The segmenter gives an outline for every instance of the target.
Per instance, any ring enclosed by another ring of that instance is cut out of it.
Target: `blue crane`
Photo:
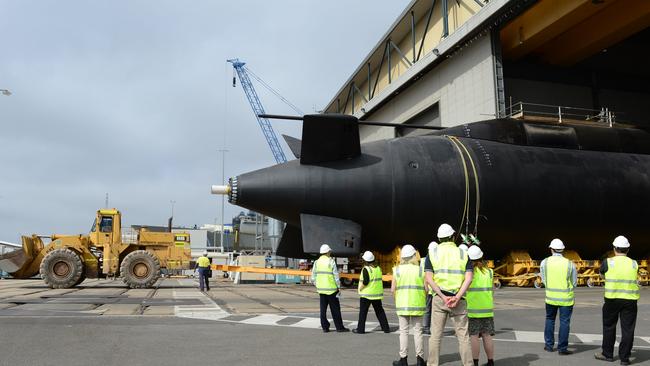
[[[297,112],[301,115],[303,114],[300,110],[283,97],[249,69],[245,67],[245,63],[236,58],[227,60],[227,62],[231,63],[238,76],[239,80],[252,109],[266,140],[277,163],[283,163],[287,161],[285,154],[275,133],[270,122],[267,118],[260,117],[260,115],[265,114],[265,110],[253,85],[249,76],[254,78]],[[236,84],[236,80],[233,75],[233,88]]]

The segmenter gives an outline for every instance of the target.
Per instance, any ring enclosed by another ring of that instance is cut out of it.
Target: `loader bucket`
[[[13,273],[19,271],[25,264],[30,259],[25,253],[24,249],[16,249],[14,251],[0,255],[0,270],[9,273]]]
[[[18,249],[0,256],[0,270],[4,271],[17,278],[28,278],[34,276],[38,271],[38,265],[34,265],[35,260],[44,247],[44,245],[40,237],[34,235],[30,237],[24,236],[22,238],[22,249]]]

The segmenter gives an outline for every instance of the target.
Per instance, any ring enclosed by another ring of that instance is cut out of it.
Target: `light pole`
[[[222,254],[224,251],[224,216],[225,196],[221,194],[221,217],[220,250]],[[225,153],[229,151],[226,149],[219,149],[218,151],[222,153],[222,186],[225,185]]]
[[[173,219],[174,215],[174,206],[176,202],[175,200],[170,200],[171,208],[171,216]]]

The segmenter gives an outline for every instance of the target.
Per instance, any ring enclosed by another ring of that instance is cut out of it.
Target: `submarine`
[[[284,136],[297,159],[230,178],[227,186],[212,186],[212,194],[227,194],[230,203],[270,216],[286,223],[277,251],[278,255],[294,258],[307,258],[318,252],[320,245],[327,242],[332,248],[334,255],[352,257],[366,250],[389,252],[399,245],[412,244],[424,254],[429,241],[436,240],[436,229],[442,222],[452,225],[458,234],[475,234],[480,238],[483,251],[491,258],[498,258],[513,250],[526,250],[534,257],[546,256],[548,243],[558,237],[584,258],[599,258],[611,249],[612,239],[623,234],[631,240],[633,255],[647,255],[649,251],[650,185],[650,132],[640,127],[592,122],[549,122],[512,119],[493,119],[434,130],[424,135],[391,139],[360,144],[359,125],[364,123],[353,116],[332,114],[303,115],[302,140]],[[412,128],[416,126],[383,123],[377,125]]]

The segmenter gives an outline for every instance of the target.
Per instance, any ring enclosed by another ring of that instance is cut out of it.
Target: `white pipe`
[[[211,188],[211,194],[220,195],[228,195],[230,192],[230,186],[228,185],[212,185]]]
[[[7,246],[17,248],[22,248],[22,245],[17,244],[4,241],[1,241],[0,239],[0,245],[5,246]]]

